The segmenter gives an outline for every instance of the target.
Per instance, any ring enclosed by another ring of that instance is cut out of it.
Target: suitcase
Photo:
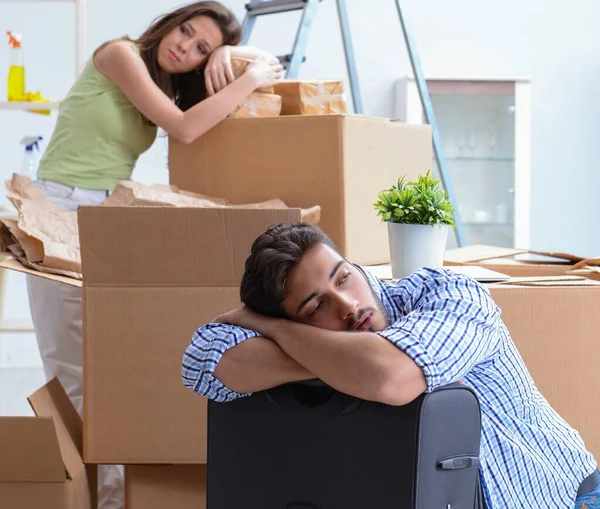
[[[287,384],[227,403],[208,402],[208,448],[207,509],[472,509],[482,503],[479,481],[479,453],[481,426],[480,407],[475,394],[463,385],[453,384],[423,395],[408,405],[399,407],[358,399],[335,390],[319,381]]]

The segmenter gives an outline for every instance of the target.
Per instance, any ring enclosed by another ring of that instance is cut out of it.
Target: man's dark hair
[[[319,244],[323,244],[339,252],[332,240],[317,226],[306,223],[283,223],[271,227],[257,238],[252,245],[250,256],[246,259],[245,270],[241,283],[240,294],[241,300],[249,309],[264,315],[274,317],[286,317],[282,304],[285,297],[285,291],[284,286],[289,272],[302,258],[308,251]]]

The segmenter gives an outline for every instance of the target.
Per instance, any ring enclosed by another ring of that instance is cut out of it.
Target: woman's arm
[[[250,60],[254,60],[258,58],[266,59],[270,63],[276,64],[280,62],[275,56],[269,53],[258,48],[253,47],[249,46],[229,46],[229,49],[231,57],[248,59]]]
[[[133,50],[130,43],[118,41],[107,45],[94,55],[94,62],[99,72],[116,83],[125,95],[144,116],[167,132],[171,136],[185,143],[189,143],[205,133],[224,119],[255,89],[273,84],[278,77],[281,68],[269,64],[262,60],[258,60],[237,80],[216,94],[199,103],[185,112],[181,111],[172,101],[153,81],[142,58]]]
[[[254,61],[260,59],[266,61],[267,64],[277,66],[280,64],[279,60],[274,56],[269,53],[254,47],[244,46],[230,46],[226,45],[215,49],[211,54],[205,68],[205,82],[208,95],[211,96],[223,89],[229,84],[235,81],[234,71],[233,73],[231,58],[239,58]]]

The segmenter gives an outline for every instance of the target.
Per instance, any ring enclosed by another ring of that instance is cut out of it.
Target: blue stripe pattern
[[[422,269],[396,283],[381,282],[366,272],[368,280],[389,315],[392,325],[378,333],[407,354],[424,372],[429,391],[460,380],[478,395],[482,411],[481,470],[485,498],[489,509],[507,509],[533,507],[568,509],[573,508],[579,483],[596,468],[595,460],[585,447],[581,438],[550,406],[537,389],[501,319],[500,311],[485,288],[469,277],[443,269]],[[185,386],[205,397],[219,401],[229,401],[246,395],[231,391],[213,376],[214,369],[225,351],[247,339],[258,336],[256,332],[224,324],[209,324],[198,328],[183,358],[182,378]]]

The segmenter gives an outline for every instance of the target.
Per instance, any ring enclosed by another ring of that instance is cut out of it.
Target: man
[[[481,476],[487,507],[506,509],[530,507],[600,509],[600,478],[594,458],[587,452],[580,437],[547,403],[535,386],[487,290],[471,279],[444,269],[422,269],[395,284],[383,283],[343,258],[333,243],[317,226],[297,223],[274,226],[254,241],[241,284],[241,300],[246,306],[227,313],[197,330],[183,358],[182,378],[186,386],[203,396],[219,401],[227,401],[288,382],[318,378],[338,390],[363,399],[404,406],[424,392],[460,380],[477,394],[482,409]]]

